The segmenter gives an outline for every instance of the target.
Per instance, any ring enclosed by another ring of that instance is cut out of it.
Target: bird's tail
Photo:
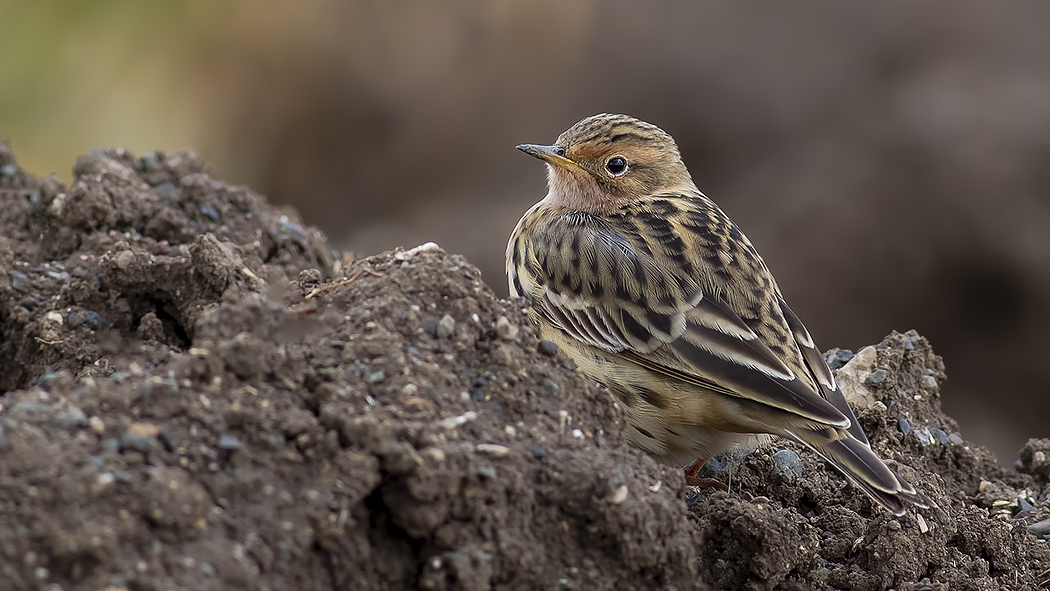
[[[929,500],[887,466],[885,462],[874,453],[869,445],[858,440],[845,431],[828,427],[814,429],[801,429],[789,432],[794,439],[810,448],[821,456],[874,499],[897,516],[903,515],[908,506],[916,506],[920,508],[930,508]]]

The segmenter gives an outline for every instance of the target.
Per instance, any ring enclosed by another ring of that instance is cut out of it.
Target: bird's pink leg
[[[707,489],[712,488],[720,490],[728,491],[728,487],[717,480],[713,478],[700,478],[696,476],[711,457],[712,456],[708,455],[699,457],[691,464],[684,469],[684,473],[685,481],[688,486],[694,486]]]

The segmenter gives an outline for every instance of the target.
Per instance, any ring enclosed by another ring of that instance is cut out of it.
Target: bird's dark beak
[[[522,144],[515,147],[519,150],[529,155],[542,160],[554,166],[562,168],[576,168],[579,166],[575,162],[565,157],[565,152],[564,148],[557,146],[548,146],[529,144]]]

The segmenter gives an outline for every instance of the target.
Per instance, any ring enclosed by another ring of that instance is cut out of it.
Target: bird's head
[[[609,213],[636,199],[653,194],[695,187],[683,162],[676,144],[671,136],[656,126],[625,115],[599,114],[582,120],[560,135],[555,144],[550,146],[527,144],[516,146],[520,150],[548,163],[549,204],[599,215]]]

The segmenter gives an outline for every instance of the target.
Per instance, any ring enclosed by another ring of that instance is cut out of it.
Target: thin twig
[[[384,277],[385,275],[363,266],[362,268],[349,277],[338,282],[330,283],[314,289],[306,295],[304,299],[310,299],[336,288],[350,284],[367,274],[377,277]]]

